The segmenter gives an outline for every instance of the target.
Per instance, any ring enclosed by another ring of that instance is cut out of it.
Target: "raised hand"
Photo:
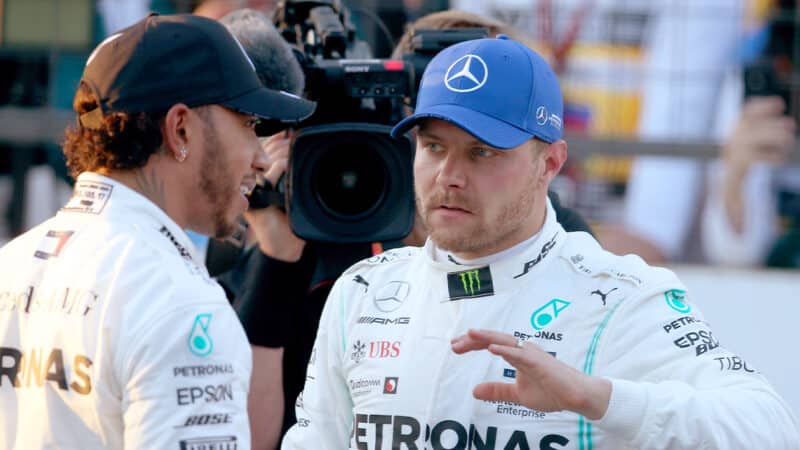
[[[743,195],[743,183],[749,169],[755,162],[763,162],[774,165],[784,164],[796,144],[794,119],[783,114],[786,108],[785,102],[779,97],[752,97],[743,105],[741,116],[734,130],[722,147],[721,159],[725,167],[725,175],[723,181],[723,199],[730,225],[740,233],[744,228],[745,206]]]
[[[469,330],[467,334],[454,338],[451,343],[453,351],[458,354],[479,350],[487,350],[493,354],[500,356],[517,370],[515,383],[491,382],[481,383],[474,388],[473,393],[476,399],[514,402],[539,411],[549,412],[566,410],[576,412],[592,420],[601,419],[607,409],[611,391],[611,383],[606,379],[585,374],[559,361],[533,343],[521,341],[511,335],[489,330]]]

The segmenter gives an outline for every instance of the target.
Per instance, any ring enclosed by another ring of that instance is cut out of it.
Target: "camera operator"
[[[258,240],[258,246],[247,253],[242,264],[220,278],[236,298],[235,304],[253,349],[254,364],[249,403],[254,449],[276,448],[282,434],[296,422],[294,404],[305,383],[305,375],[322,309],[333,282],[347,266],[374,253],[371,243],[354,244],[348,247],[340,269],[333,272],[319,263],[318,243],[301,241],[292,231],[286,214],[275,205],[259,210],[251,210],[246,216]],[[500,33],[515,34],[513,30],[499,22],[459,11],[446,11],[425,16],[413,24],[395,51],[396,58],[415,52],[411,42],[414,29],[486,28],[492,36]],[[273,162],[265,177],[274,185],[286,167],[289,154],[290,134],[278,133],[265,140],[264,147]],[[556,196],[550,195],[558,215],[566,219],[569,231],[589,231],[588,225],[573,211],[559,207]],[[428,234],[417,220],[411,233],[399,245],[422,245]],[[232,26],[232,31],[239,37],[249,55],[257,62],[254,40],[249,40]],[[265,66],[264,75],[274,71],[273,67],[289,68],[297,65],[296,61],[282,58],[278,64]],[[274,433],[274,416],[283,414],[281,433]],[[264,79],[265,86],[289,90],[288,86],[271,84]],[[274,33],[265,26],[264,35]]]
[[[291,333],[293,317],[296,313],[291,309],[301,307],[302,293],[290,290],[303,284],[295,279],[301,271],[298,262],[306,244],[291,232],[286,214],[275,205],[266,208],[251,209],[244,214],[259,246],[248,250],[240,261],[241,265],[217,278],[232,298],[249,298],[254,288],[265,303],[273,298],[280,299],[279,308],[268,308],[269,312],[259,316],[258,326],[249,325],[245,328],[253,354],[253,369],[248,400],[248,411],[251,422],[252,449],[270,448],[278,441],[284,419],[284,379],[288,380],[287,386],[293,388],[297,374],[284,370],[284,358],[293,361],[293,347],[285,354],[286,338]],[[304,74],[290,47],[284,40],[267,17],[251,8],[230,12],[220,20],[239,41],[252,61],[262,84],[268,88],[302,95],[304,85]],[[291,132],[279,132],[269,137],[260,139],[269,163],[263,167],[265,179],[274,185],[287,168]],[[235,305],[244,320],[249,317],[248,304],[238,301]]]
[[[304,241],[293,233],[286,212],[276,205],[250,210],[244,216],[258,244],[248,249],[234,268],[220,275],[218,279],[233,300],[251,345],[253,356],[253,367],[248,404],[253,449],[269,449],[277,447],[283,433],[295,423],[294,403],[305,381],[305,372],[319,319],[330,285],[339,273],[313,276],[318,266],[317,243]],[[289,45],[265,16],[252,10],[239,10],[220,19],[238,39],[256,66],[256,70],[264,86],[298,94],[303,91],[305,80],[301,66]],[[262,148],[270,160],[263,177],[275,187],[287,169],[293,131],[281,131],[261,140]],[[371,254],[371,243],[351,245],[352,263]]]

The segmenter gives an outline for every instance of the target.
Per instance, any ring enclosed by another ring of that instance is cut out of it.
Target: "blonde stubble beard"
[[[429,216],[431,211],[424,208],[420,196],[416,193],[416,202],[418,211],[424,211],[420,216],[431,240],[435,243],[438,248],[455,253],[483,254],[487,255],[498,252],[504,249],[499,247],[512,236],[516,234],[533,219],[531,215],[535,214],[534,207],[536,203],[537,193],[544,189],[545,193],[547,184],[541,173],[542,162],[537,159],[536,168],[532,171],[525,188],[518,192],[515,200],[508,203],[492,223],[479,222],[474,226],[460,232],[461,236],[454,236],[451,232],[433,227]],[[457,205],[460,199],[442,192],[438,192],[430,196],[428,204],[437,205],[455,200]],[[460,203],[469,209],[469,204]]]

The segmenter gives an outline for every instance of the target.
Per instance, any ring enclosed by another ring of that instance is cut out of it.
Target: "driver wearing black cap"
[[[246,194],[254,187],[256,171],[266,166],[253,126],[260,120],[289,125],[311,115],[315,105],[296,96],[263,88],[244,50],[223,25],[209,19],[188,15],[151,16],[103,41],[90,56],[73,103],[78,119],[75,127],[67,131],[63,150],[76,184],[73,196],[58,214],[0,249],[0,414],[0,448],[151,449],[250,448],[246,402],[252,356],[244,333],[220,286],[209,275],[184,232],[185,228],[222,238],[232,232],[236,218],[247,208]]]

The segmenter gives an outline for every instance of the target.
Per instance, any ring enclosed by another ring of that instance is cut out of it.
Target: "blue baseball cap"
[[[535,137],[549,143],[562,139],[563,101],[559,83],[555,74],[543,58],[523,44],[500,35],[497,37],[464,41],[444,49],[433,58],[425,70],[419,89],[415,113],[397,124],[390,133],[395,137],[405,133],[427,117],[450,121],[492,147],[503,149],[514,148]]]

